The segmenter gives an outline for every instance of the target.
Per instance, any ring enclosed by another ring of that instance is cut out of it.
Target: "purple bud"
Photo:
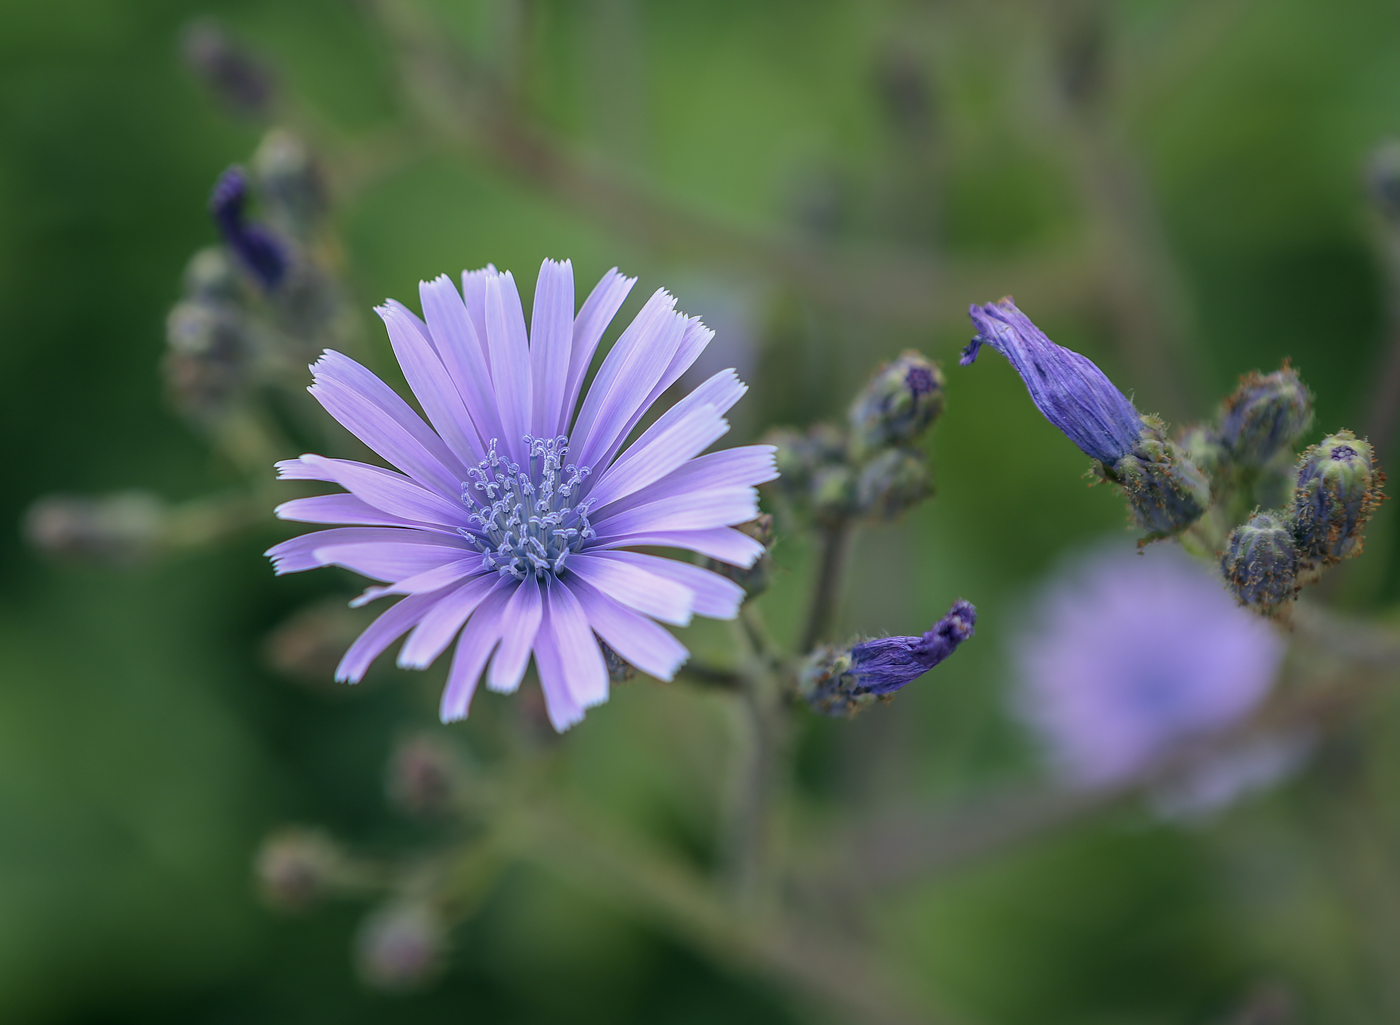
[[[358,964],[363,978],[374,987],[387,990],[410,990],[425,984],[441,971],[446,950],[447,928],[438,912],[427,904],[417,901],[405,900],[388,904],[373,912],[361,927],[356,943]]]
[[[1006,297],[994,304],[972,305],[968,312],[979,332],[962,354],[960,365],[971,365],[983,343],[991,346],[1008,358],[1027,386],[1034,403],[1047,419],[1088,455],[1110,467],[1132,451],[1142,430],[1138,411],[1095,364],[1083,356],[1052,342]]]
[[[249,272],[265,290],[272,291],[283,281],[289,268],[290,260],[285,244],[264,227],[247,221],[245,210],[248,197],[248,186],[243,170],[232,166],[220,176],[211,194],[209,205],[210,212],[226,243]]]
[[[959,599],[945,616],[922,636],[898,636],[873,639],[846,650],[828,647],[818,648],[800,675],[798,690],[815,712],[834,717],[853,715],[874,701],[894,693],[944,660],[975,632],[976,610],[972,604]]]
[[[202,19],[187,25],[181,34],[180,48],[185,64],[228,109],[239,115],[261,120],[269,115],[275,99],[275,85],[272,75],[260,58],[231,37],[215,22]]]

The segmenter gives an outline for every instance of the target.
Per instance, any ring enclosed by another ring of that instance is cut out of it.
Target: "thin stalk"
[[[848,519],[834,526],[823,529],[821,540],[821,554],[817,580],[806,626],[799,649],[800,654],[809,652],[828,635],[834,620],[841,588],[853,526]]]

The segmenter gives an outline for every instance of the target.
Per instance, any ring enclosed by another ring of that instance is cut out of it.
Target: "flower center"
[[[497,454],[497,439],[492,438],[486,458],[468,472],[469,481],[462,484],[462,500],[472,511],[467,518],[472,525],[458,530],[483,553],[483,568],[523,581],[532,575],[538,578],[562,572],[568,556],[581,550],[587,541],[597,535],[586,518],[592,499],[573,503],[573,497],[591,468],[562,462],[569,449],[567,436],[546,439],[525,435],[529,455],[526,468]]]

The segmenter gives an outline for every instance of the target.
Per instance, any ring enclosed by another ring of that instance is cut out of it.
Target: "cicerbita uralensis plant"
[[[1051,341],[1006,297],[994,304],[972,305],[968,312],[978,332],[959,359],[964,367],[974,362],[982,345],[989,345],[1007,357],[1024,381],[1038,410],[1096,463],[1095,473],[1123,489],[1135,521],[1152,539],[1177,534],[1199,519],[1210,502],[1209,482],[1181,448],[1166,438],[1163,423],[1155,417],[1141,416],[1129,400],[1092,361]]]
[[[1363,543],[1363,528],[1382,499],[1381,490],[1384,476],[1374,464],[1373,450],[1369,443],[1348,431],[1341,431],[1309,449],[1300,458],[1294,499],[1295,537],[1300,555],[1307,564],[1329,566],[1360,553]]]
[[[625,451],[622,445],[650,407],[691,365],[713,335],[702,323],[674,311],[674,298],[659,289],[618,339],[573,416],[595,347],[635,281],[610,270],[575,315],[571,264],[545,261],[539,276],[529,334],[513,278],[492,268],[464,274],[462,294],[445,275],[420,287],[426,323],[393,300],[379,309],[400,364],[432,427],[383,382],[353,360],[330,350],[314,365],[311,392],[334,417],[400,471],[310,454],[278,464],[283,478],[335,482],[348,492],[296,500],[277,508],[282,519],[351,525],[295,538],[269,550],[279,574],[336,564],[384,582],[359,600],[404,595],[353,644],[338,667],[337,679],[357,682],[377,655],[411,629],[397,661],[405,668],[424,668],[458,640],[440,710],[444,721],[463,718],[483,670],[491,690],[516,690],[533,655],[553,726],[562,731],[608,697],[609,677],[598,636],[633,667],[668,680],[687,657],[686,648],[654,620],[685,625],[693,614],[732,619],[745,595],[741,586],[695,564],[624,550],[642,544],[684,549],[739,566],[752,565],[765,548],[733,527],[758,515],[756,485],[775,478],[773,447],[760,444],[699,455],[729,429],[723,415],[747,390],[732,371],[720,371],[662,415]]]
[[[1268,693],[1285,648],[1273,625],[1239,608],[1206,570],[1173,547],[1152,546],[1139,555],[1124,551],[1095,555],[1054,582],[1038,601],[1028,627],[1015,643],[1020,679],[1014,708],[1044,743],[1057,773],[1072,787],[1100,787],[1126,782],[1172,752],[1179,744],[1231,726],[1249,714]]]

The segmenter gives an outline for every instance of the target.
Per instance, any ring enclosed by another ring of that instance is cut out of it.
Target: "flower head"
[[[1018,713],[1044,741],[1061,776],[1073,787],[1097,787],[1124,783],[1162,758],[1182,743],[1231,726],[1250,713],[1267,693],[1283,655],[1284,644],[1270,624],[1238,607],[1209,573],[1175,548],[1154,546],[1137,555],[1118,550],[1094,556],[1052,584],[1038,602],[1032,622],[1015,647],[1021,677],[1015,703]]]
[[[971,365],[983,344],[989,345],[1007,358],[1024,381],[1038,410],[1056,427],[1088,455],[1110,467],[1132,451],[1142,430],[1137,410],[1096,365],[1083,356],[1052,342],[1006,297],[994,304],[972,305],[968,312],[978,332],[961,356],[959,365]]]
[[[1265,612],[1272,612],[1297,595],[1299,560],[1293,537],[1293,526],[1282,513],[1275,511],[1266,513],[1256,512],[1247,522],[1235,528],[1229,535],[1220,565],[1227,587],[1242,605],[1254,607]]]
[[[813,710],[832,717],[852,715],[878,698],[887,697],[939,664],[975,633],[976,609],[970,602],[960,599],[923,636],[898,636],[872,639],[845,650],[826,646],[814,652],[799,681],[799,690]]]
[[[747,390],[731,370],[714,375],[625,445],[647,410],[693,362],[713,335],[699,320],[677,313],[669,294],[658,289],[611,350],[579,405],[584,379],[601,336],[635,281],[610,270],[575,315],[571,264],[546,261],[540,271],[529,332],[513,278],[492,268],[464,274],[461,294],[446,275],[420,286],[424,321],[393,300],[379,309],[401,367],[429,422],[363,366],[329,349],[313,367],[312,393],[332,415],[398,470],[310,454],[278,464],[282,477],[335,482],[347,492],[295,500],[277,508],[282,519],[347,526],[296,537],[268,551],[279,574],[337,564],[383,582],[356,601],[404,595],[363,633],[339,663],[337,679],[358,682],[375,656],[411,630],[397,661],[405,668],[425,668],[457,640],[441,710],[444,721],[464,718],[482,671],[493,691],[515,691],[533,654],[552,724],[562,731],[608,697],[608,674],[598,637],[638,670],[669,680],[688,653],[656,620],[685,625],[693,613],[731,619],[744,595],[739,585],[697,565],[626,550],[641,545],[683,549],[744,567],[762,555],[763,545],[731,527],[758,515],[755,485],[776,477],[772,446],[754,445],[699,455],[729,429],[723,415]]]

